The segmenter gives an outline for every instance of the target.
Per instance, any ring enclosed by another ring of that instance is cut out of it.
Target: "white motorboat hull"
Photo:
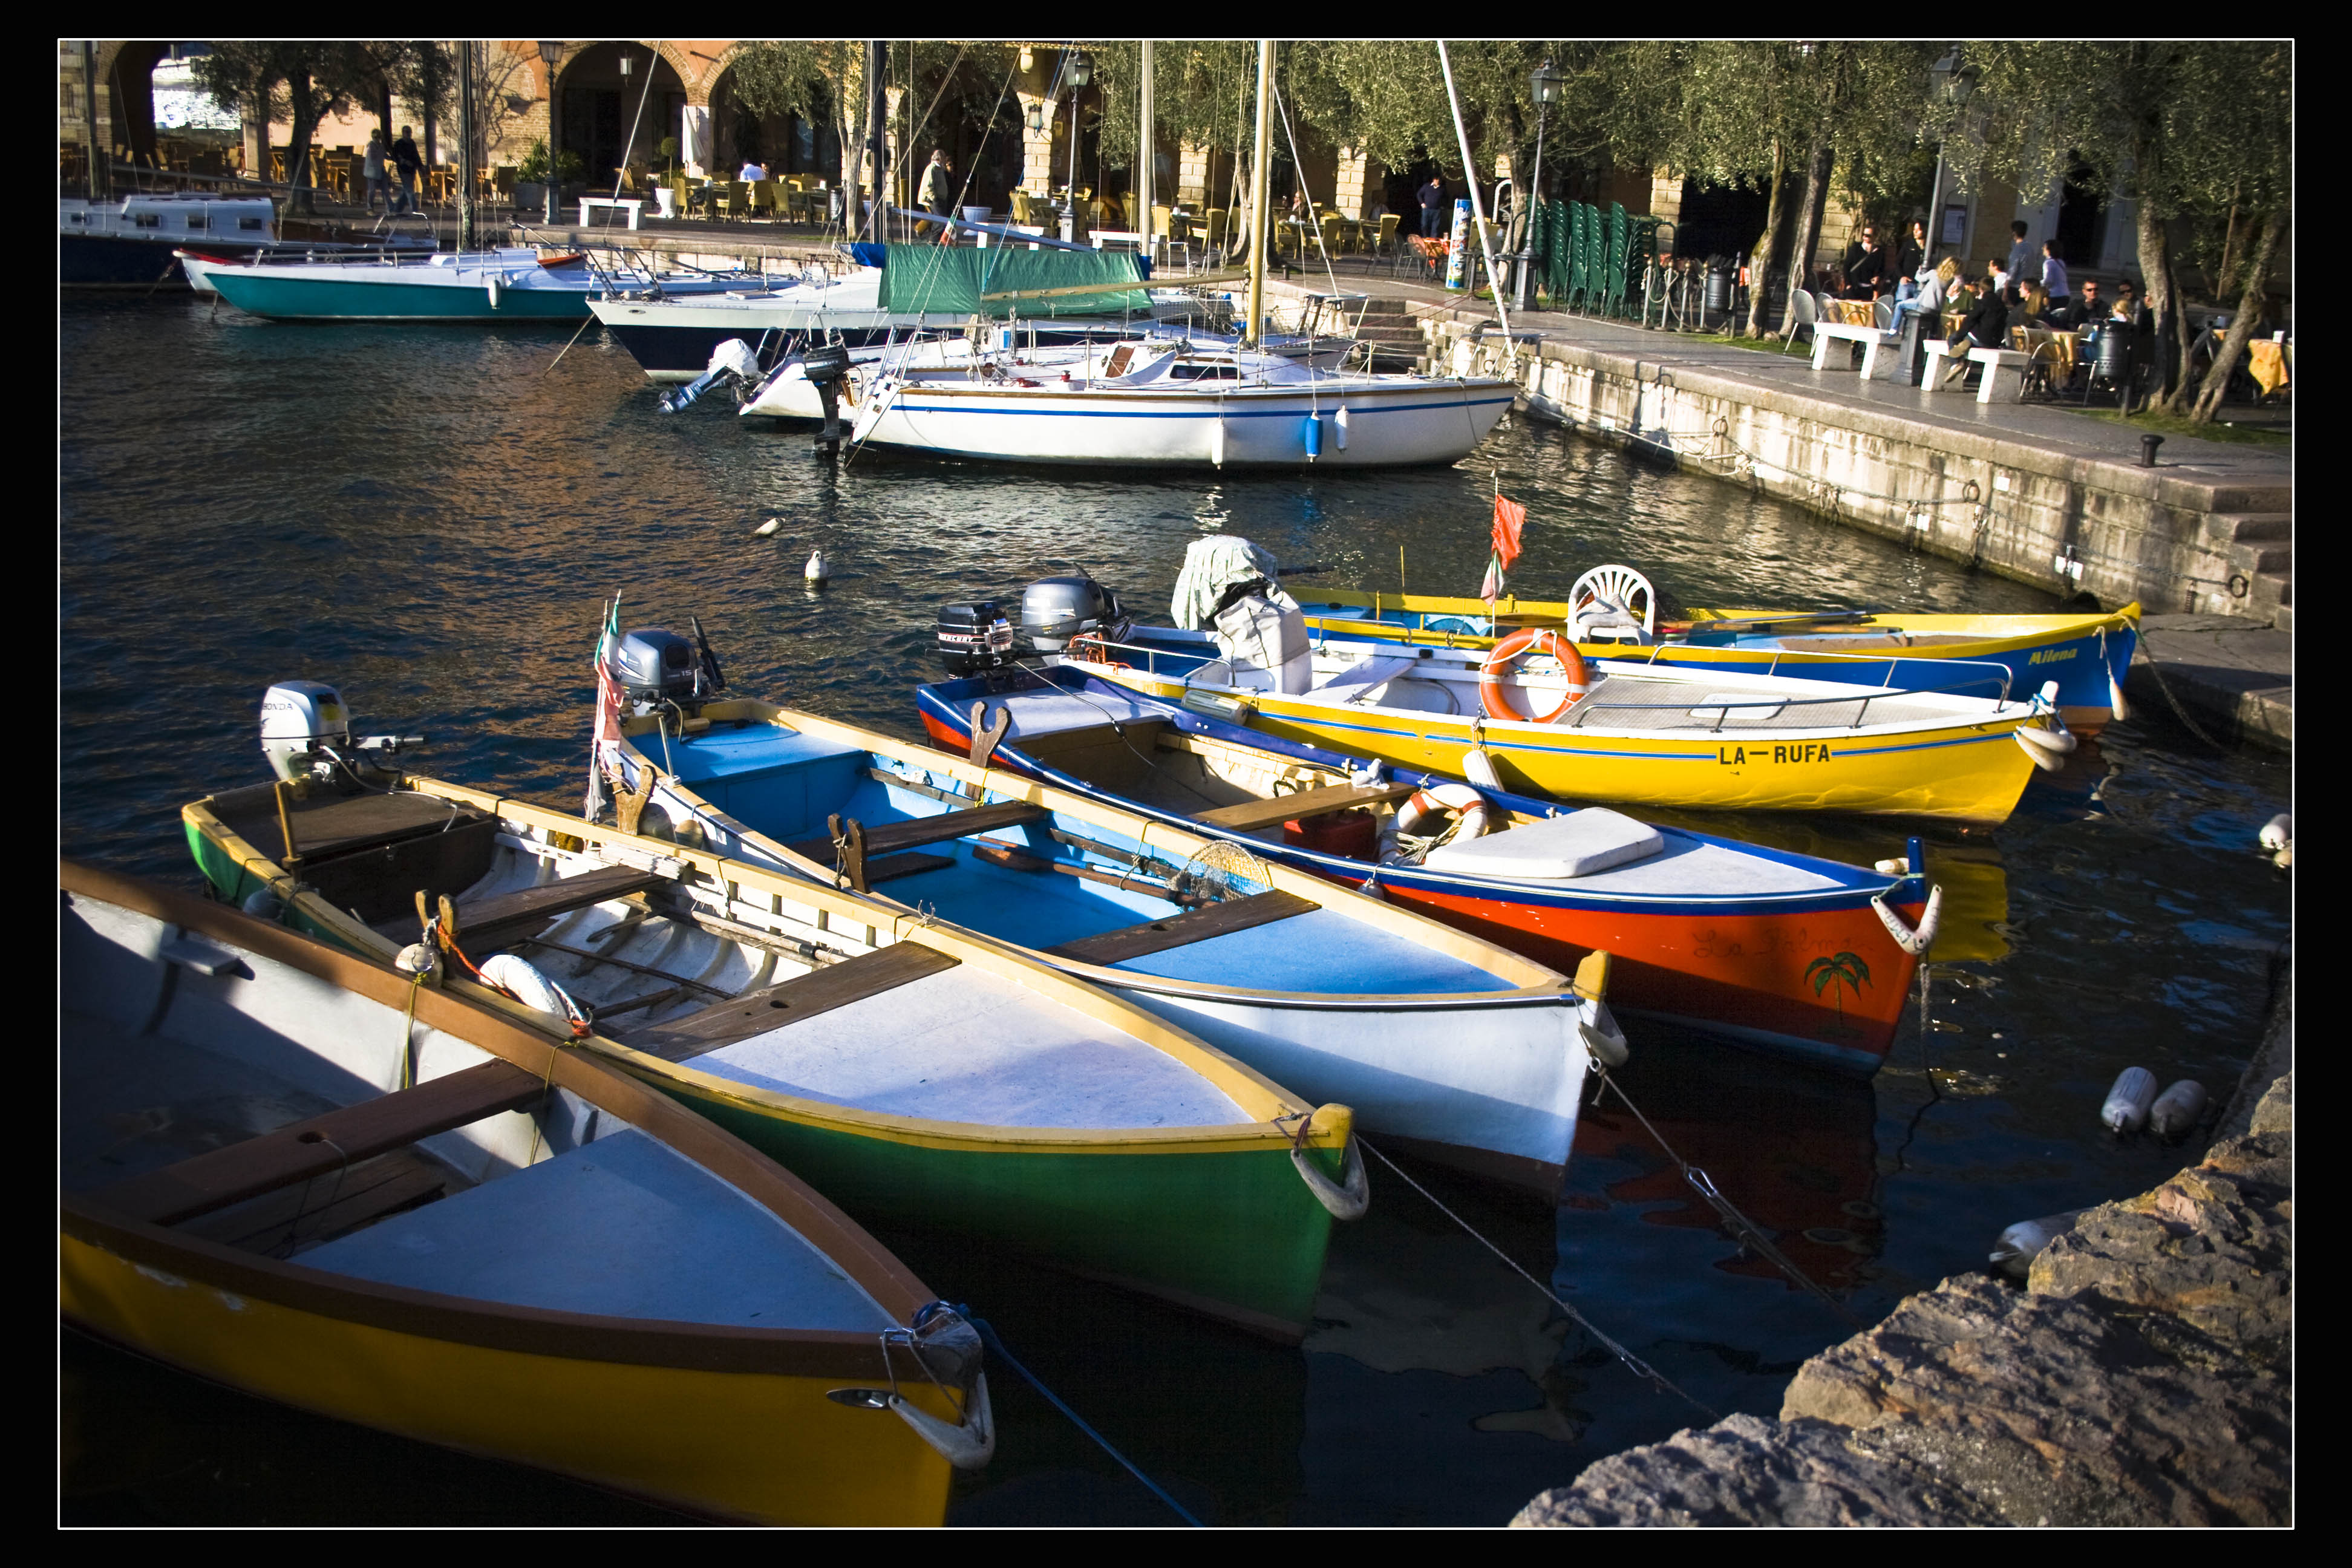
[[[856,436],[869,444],[935,454],[1017,462],[1178,467],[1352,468],[1445,463],[1466,457],[1512,405],[1512,384],[1496,379],[1335,379],[1317,384],[1237,387],[1229,391],[953,387],[907,385],[878,399],[858,418]],[[1312,457],[1306,430],[1310,418],[1319,426]]]

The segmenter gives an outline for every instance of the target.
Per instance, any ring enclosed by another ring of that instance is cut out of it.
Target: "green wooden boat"
[[[408,777],[386,788],[300,781],[226,792],[183,809],[192,850],[218,895],[387,964],[426,977],[619,1064],[793,1168],[861,1221],[984,1239],[1056,1266],[1145,1291],[1287,1341],[1308,1324],[1333,1216],[1360,1214],[1367,1189],[1348,1107],[1310,1105],[1156,1016],[1009,948],[807,880],[455,786]]]

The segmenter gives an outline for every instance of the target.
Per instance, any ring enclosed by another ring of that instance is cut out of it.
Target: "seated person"
[[[1948,341],[1958,368],[1967,366],[1966,352],[1973,348],[2006,349],[2009,312],[2000,292],[1988,278],[1974,285],[1974,300],[1959,331]]]
[[[1859,253],[1850,260],[1845,270],[1845,285],[1839,297],[1850,300],[1871,300],[1893,284],[1888,270],[1888,256],[1875,243],[1869,230],[1864,230],[1864,240]]]
[[[2019,299],[2017,308],[2012,311],[2010,323],[2013,327],[2022,326],[2040,327],[2045,325],[2050,305],[2048,296],[2039,283],[2029,281],[2018,289]]]
[[[2118,282],[2116,300],[2107,319],[2112,322],[2125,325],[2137,331],[2149,324],[2148,310],[2139,297],[2138,290],[2129,279]]]
[[[2072,299],[2056,300],[2047,319],[2051,325],[2071,330],[2103,324],[2108,313],[2109,302],[2101,298],[2101,285],[2095,278],[2087,277],[2081,280],[2077,296]]]
[[[764,165],[748,156],[737,176],[738,181],[748,183],[762,181],[770,178]]]

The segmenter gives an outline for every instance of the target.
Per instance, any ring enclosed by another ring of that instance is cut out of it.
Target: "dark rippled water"
[[[66,852],[193,888],[176,814],[184,801],[259,777],[257,699],[270,680],[299,675],[338,684],[365,730],[430,733],[429,772],[570,805],[582,783],[598,599],[618,589],[629,624],[703,616],[739,689],[914,735],[908,689],[929,677],[932,606],[1081,564],[1147,605],[1165,595],[1189,541],[1219,527],[1339,570],[1319,583],[1391,588],[1432,592],[1475,592],[1494,482],[1531,507],[1519,592],[1558,597],[1585,565],[1626,560],[1682,602],[2036,611],[2044,595],[1840,529],[1784,506],[1510,420],[1461,468],[1383,475],[1176,479],[861,458],[836,473],[805,438],[744,427],[721,398],[665,418],[625,354],[591,334],[551,370],[561,331],[278,327],[163,298],[62,307],[59,835]],[[1926,829],[1949,907],[1925,1028],[1871,1084],[1843,1082],[1705,1044],[1636,1032],[1629,1087],[1662,1132],[1861,1320],[1982,1257],[2003,1225],[2152,1184],[2179,1153],[2103,1133],[2095,1113],[2114,1074],[2134,1062],[2226,1094],[2254,1043],[2288,924],[2289,883],[2253,850],[2258,826],[2287,805],[2288,770],[2137,716],[2032,786],[2017,816],[1995,832]],[[920,1238],[887,1238],[933,1287],[982,1310],[1034,1370],[1196,1511],[1217,1522],[1494,1523],[1599,1457],[1707,1418],[1635,1378],[1403,1184],[1375,1164],[1372,1213],[1335,1237],[1318,1328],[1302,1350],[1277,1350],[1148,1303]],[[257,1404],[70,1338],[64,1364],[63,1500],[68,1518],[191,1523],[630,1521],[658,1517],[598,1493]],[[1562,1207],[1542,1214],[1424,1170],[1413,1174],[1664,1375],[1715,1411],[1772,1414],[1797,1363],[1848,1331],[1837,1316],[1739,1248],[1617,1103],[1588,1113]],[[961,1522],[1161,1522],[1165,1510],[1013,1378],[995,1375],[1000,1455],[957,1495]],[[1906,824],[1759,816],[1707,826],[1855,860],[1900,853]],[[801,564],[814,545],[835,565],[829,592],[805,593]]]

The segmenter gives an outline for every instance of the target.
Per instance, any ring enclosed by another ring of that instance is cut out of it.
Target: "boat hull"
[[[1585,658],[1633,658],[1745,674],[1778,674],[1910,689],[1949,688],[1977,674],[1953,665],[2001,666],[2011,692],[2027,695],[2055,680],[2057,706],[2070,731],[2093,735],[2115,719],[2115,703],[2137,648],[2139,606],[2135,604],[2107,615],[2033,616],[1884,615],[1779,636],[1757,635],[1725,644],[1707,644],[1707,621],[1768,619],[1789,613],[1765,610],[1694,610],[1688,637],[1639,649],[1613,641],[1578,644]],[[1310,627],[1330,635],[1465,647],[1489,647],[1494,639],[1473,627],[1564,625],[1570,605],[1507,597],[1493,607],[1478,599],[1340,593],[1302,602]],[[2000,672],[1983,668],[1984,695],[1991,695]]]
[[[954,1123],[931,1123],[919,1131],[876,1135],[821,1122],[754,1097],[714,1076],[622,1059],[620,1065],[791,1168],[861,1221],[986,1241],[1064,1269],[1151,1294],[1286,1342],[1297,1342],[1311,1321],[1331,1224],[1283,1150],[1255,1135],[1184,1142],[1181,1145],[983,1141]],[[1338,1177],[1343,1154],[1335,1147],[1307,1152],[1327,1174]]]
[[[220,268],[211,274],[215,290],[241,310],[270,320],[374,321],[559,321],[578,322],[588,315],[586,279],[580,287],[503,288],[494,306],[488,289],[479,281],[397,281],[292,276],[286,268]],[[424,268],[410,268],[411,275],[426,272]]]
[[[939,1524],[944,1517],[950,1468],[903,1424],[827,1400],[827,1388],[873,1382],[878,1359],[869,1344],[842,1347],[839,1368],[793,1375],[739,1369],[649,1364],[470,1342],[429,1331],[433,1313],[419,1308],[399,1327],[398,1313],[328,1285],[282,1281],[230,1256],[215,1258],[149,1241],[139,1230],[68,1214],[60,1243],[60,1309],[67,1321],[100,1337],[206,1379],[298,1408],[431,1443],[541,1468],[695,1513],[772,1524]],[[925,1408],[952,1422],[945,1402],[926,1389]]]
[[[1469,453],[1512,405],[1508,383],[1431,381],[1406,387],[1243,388],[1225,395],[1121,390],[1013,393],[912,385],[888,396],[856,426],[860,440],[885,447],[935,455],[1026,463],[1149,467],[1315,468],[1409,466],[1456,461]],[[1306,427],[1317,426],[1312,457]]]

